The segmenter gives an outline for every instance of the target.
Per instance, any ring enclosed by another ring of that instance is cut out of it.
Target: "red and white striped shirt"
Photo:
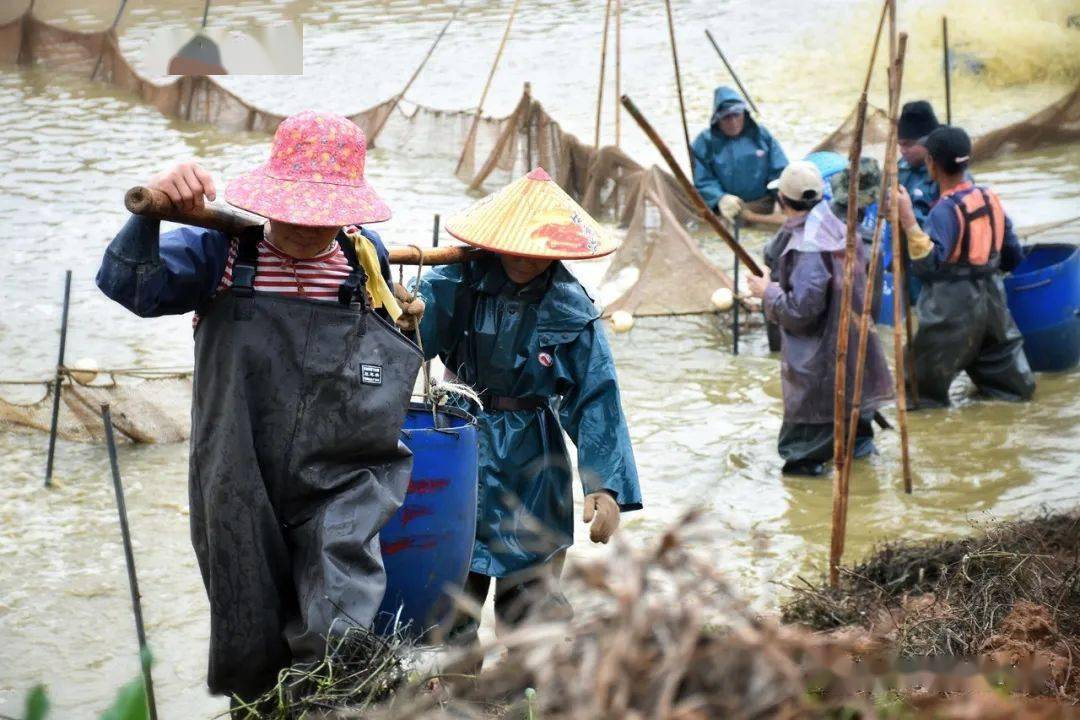
[[[253,288],[257,291],[307,298],[324,301],[337,301],[339,287],[353,270],[337,241],[323,253],[311,258],[299,259],[288,256],[264,238],[258,244],[258,258]],[[231,287],[233,282],[233,270],[238,252],[238,240],[234,238],[230,244],[225,269],[215,293],[219,293]],[[200,318],[196,312],[192,325],[197,326]]]

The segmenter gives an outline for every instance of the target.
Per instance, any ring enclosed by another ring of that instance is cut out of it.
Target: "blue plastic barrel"
[[[415,403],[409,408],[403,428],[404,441],[414,455],[412,476],[404,503],[379,534],[387,577],[387,588],[375,624],[375,631],[386,634],[396,626],[408,625],[406,634],[420,636],[443,621],[452,605],[446,589],[462,589],[469,570],[475,535],[477,502],[478,446],[476,422],[469,414],[453,409],[441,409],[434,420],[430,407]]]
[[[1068,244],[1036,244],[1030,248],[1024,261],[1004,280],[1010,310],[1017,325],[1024,337],[1024,350],[1032,369],[1038,371],[1060,371],[1075,367],[1080,361],[1080,247]]]

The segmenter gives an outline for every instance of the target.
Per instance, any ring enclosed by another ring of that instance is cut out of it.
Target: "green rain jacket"
[[[498,578],[544,562],[573,543],[572,469],[563,430],[577,446],[578,470],[585,494],[604,490],[613,495],[623,512],[642,508],[642,499],[626,421],[622,410],[614,363],[596,308],[579,281],[559,262],[524,287],[510,281],[496,256],[464,264],[443,266],[426,273],[418,286],[427,307],[420,328],[425,357],[438,357],[459,380],[484,393],[519,398],[540,396],[549,400],[539,409],[483,412],[471,401],[461,400],[461,407],[477,415],[479,428],[479,472],[477,529],[471,571]]]

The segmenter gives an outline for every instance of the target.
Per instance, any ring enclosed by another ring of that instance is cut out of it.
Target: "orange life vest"
[[[948,260],[949,263],[976,267],[997,266],[1004,241],[1005,229],[1005,215],[999,199],[992,190],[966,182],[943,195],[942,199],[948,197],[952,203],[958,222],[958,237]]]

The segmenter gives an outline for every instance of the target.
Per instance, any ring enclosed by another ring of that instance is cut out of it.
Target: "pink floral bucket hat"
[[[365,224],[386,221],[392,216],[390,210],[365,180],[366,140],[364,132],[354,123],[339,115],[305,111],[283,120],[275,132],[269,160],[263,165],[238,177],[228,184],[225,194],[226,201],[237,207],[277,221],[298,225],[327,227]]]

